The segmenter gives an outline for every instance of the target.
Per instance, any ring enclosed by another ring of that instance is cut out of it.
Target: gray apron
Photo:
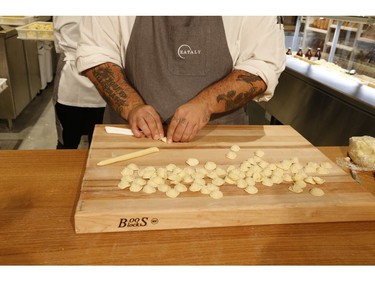
[[[146,104],[152,105],[159,114],[163,123],[169,123],[177,107],[187,102],[205,88],[227,76],[232,70],[233,62],[227,44],[225,32],[221,17],[201,17],[172,16],[168,17],[136,17],[127,49],[125,63],[125,73],[129,82],[141,96]],[[211,116],[210,124],[248,124],[244,107],[229,113]],[[110,117],[107,123],[126,123],[113,109],[108,112]]]

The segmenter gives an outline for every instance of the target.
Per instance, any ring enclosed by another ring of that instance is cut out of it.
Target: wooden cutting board
[[[244,225],[277,224],[375,220],[375,197],[365,190],[337,165],[331,161],[290,126],[206,126],[192,142],[167,144],[162,142],[148,139],[140,139],[130,136],[107,134],[102,124],[95,128],[92,144],[89,153],[78,202],[75,213],[75,229],[77,233],[134,231],[145,230],[234,226]],[[310,161],[319,163],[330,162],[333,166],[328,175],[318,175],[327,181],[319,186],[326,194],[321,197],[314,197],[308,192],[314,185],[308,184],[303,193],[296,194],[288,190],[290,183],[274,184],[271,188],[257,182],[258,194],[251,195],[233,185],[222,186],[223,198],[215,199],[201,193],[188,191],[180,194],[178,198],[170,198],[158,191],[152,194],[141,192],[135,193],[127,189],[121,190],[117,186],[121,179],[121,171],[130,163],[134,163],[141,167],[151,166],[162,167],[172,163],[180,167],[187,166],[185,162],[190,157],[199,158],[201,165],[210,160],[221,166],[236,165],[253,156],[256,150],[262,150],[266,154],[261,158],[270,163],[297,157],[303,165]],[[158,146],[161,151],[146,156],[105,166],[97,166],[98,161],[147,148]],[[224,157],[234,143],[242,147],[234,161]]]

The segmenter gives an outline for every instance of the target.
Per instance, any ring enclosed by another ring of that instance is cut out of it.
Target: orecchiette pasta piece
[[[159,185],[158,184],[157,189],[161,192],[166,192],[170,189],[172,188],[168,185],[164,183]]]
[[[172,164],[168,164],[166,167],[167,171],[173,171],[177,166],[176,165],[171,163]]]
[[[199,160],[195,158],[188,158],[186,161],[186,163],[190,166],[197,166],[199,164]]]
[[[195,192],[199,191],[205,186],[197,183],[192,183],[189,188],[190,191]]]
[[[212,171],[208,173],[207,176],[209,178],[213,179],[218,177],[215,171]]]
[[[237,158],[237,154],[235,152],[231,151],[230,151],[226,154],[226,158],[233,160]]]
[[[237,179],[237,187],[242,188],[246,188],[248,186],[247,182],[243,179],[239,179],[238,181]]]
[[[260,150],[258,150],[255,152],[255,156],[259,157],[263,157],[265,155],[264,151]]]
[[[224,179],[226,183],[230,184],[234,184],[237,183],[233,180],[228,176],[227,175]]]
[[[315,188],[310,189],[310,194],[314,196],[323,196],[325,194],[323,190],[317,187],[313,187]]]
[[[305,182],[302,180],[298,181],[297,180],[294,184],[294,186],[299,188],[303,188],[307,186],[306,182]]]
[[[278,184],[282,183],[283,179],[281,176],[276,175],[272,175],[271,179],[273,183]]]
[[[203,166],[207,169],[205,170],[212,171],[216,169],[216,163],[211,161],[207,161],[205,165]]]
[[[317,176],[313,177],[313,181],[314,180],[316,184],[322,184],[326,181],[325,180],[319,177],[315,177]]]
[[[155,188],[159,185],[151,179],[149,180],[148,180],[146,185],[148,185]]]
[[[287,189],[295,193],[301,193],[303,192],[303,188],[301,188],[297,186],[293,185],[294,186],[291,186]]]
[[[176,198],[180,193],[179,191],[173,188],[170,188],[166,193],[167,196],[171,198]]]
[[[142,191],[148,194],[155,193],[156,191],[156,187],[154,186],[152,186],[148,184],[147,184],[143,187]]]
[[[217,177],[213,179],[212,182],[214,184],[218,186],[222,186],[225,182],[222,178]]]
[[[139,168],[136,164],[132,163],[131,163],[127,165],[127,169],[128,168],[134,171],[139,170]]]
[[[182,182],[186,184],[191,183],[194,181],[193,177],[191,175],[187,175],[183,178]]]
[[[304,180],[305,176],[305,175],[301,173],[297,173],[292,177],[294,181],[300,181]]]
[[[156,172],[157,175],[162,178],[165,179],[167,178],[167,170],[165,168],[161,167],[159,167]]]
[[[132,183],[129,189],[130,191],[134,192],[138,192],[142,190],[143,188],[143,186],[135,183]]]
[[[209,193],[210,197],[214,198],[215,199],[219,199],[223,197],[223,193],[219,190],[215,190]]]
[[[269,178],[263,178],[263,180],[261,182],[263,185],[271,187],[273,185],[273,181]]]
[[[251,186],[255,185],[255,180],[251,177],[246,177],[246,179],[245,180],[248,185]]]
[[[219,167],[217,167],[215,171],[218,177],[224,177],[228,174],[227,173],[223,168]]]
[[[221,189],[220,188],[214,184],[210,183],[209,182],[206,186],[206,188],[212,192],[213,191]]]
[[[312,176],[309,176],[303,180],[307,183],[313,184],[316,184]]]
[[[206,182],[204,178],[196,178],[194,181],[194,183],[201,185],[205,185],[206,183]]]
[[[127,181],[121,181],[118,185],[118,186],[120,189],[124,189],[130,186],[130,183]]]
[[[121,171],[121,173],[123,176],[128,175],[132,175],[134,174],[134,170],[131,169],[127,167],[125,168]]]
[[[258,193],[258,189],[254,186],[252,185],[247,186],[244,190],[248,193],[250,194],[254,194]]]
[[[270,177],[272,174],[273,172],[271,171],[273,170],[265,169],[261,172],[262,174],[262,175],[266,177]]]
[[[126,175],[124,176],[123,176],[121,180],[131,182],[133,182],[135,178],[134,175]]]
[[[139,178],[135,178],[133,182],[133,183],[138,184],[142,186],[146,185],[146,183],[147,183],[145,179],[138,177]]]
[[[207,175],[208,171],[203,167],[197,167],[195,170],[195,172],[199,174],[203,174],[204,176]]]
[[[288,182],[292,182],[293,181],[292,177],[288,174],[284,174],[283,177],[283,181]]]
[[[200,191],[202,194],[210,194],[211,193],[211,189],[210,191],[206,186],[203,186]]]
[[[235,144],[236,145],[232,145],[230,149],[231,151],[235,152],[239,152],[240,150],[240,146]]]
[[[270,164],[267,162],[262,160],[262,161],[259,162],[258,165],[259,166],[263,169],[264,169]]]
[[[181,192],[186,192],[188,190],[186,186],[184,184],[180,183],[176,184],[174,188],[178,191]]]

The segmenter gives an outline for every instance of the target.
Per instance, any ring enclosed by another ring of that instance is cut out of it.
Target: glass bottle
[[[320,60],[321,58],[321,53],[320,48],[317,48],[317,50],[314,56],[316,60]]]
[[[311,48],[308,48],[308,51],[304,54],[306,55],[304,56],[310,60],[312,56],[312,53]]]
[[[301,49],[300,47],[296,55],[299,56],[303,57],[302,47]]]

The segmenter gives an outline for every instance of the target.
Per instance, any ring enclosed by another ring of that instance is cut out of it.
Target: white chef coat
[[[275,16],[261,17],[256,16],[244,17],[236,16],[232,17],[228,16],[223,16],[223,22],[228,46],[232,59],[234,69],[238,69],[243,70],[261,77],[267,85],[267,89],[265,93],[256,97],[254,101],[267,101],[272,97],[280,75],[285,68],[285,49],[283,25],[277,23],[277,19]],[[125,56],[127,47],[135,20],[135,16],[128,17],[85,17],[81,24],[81,37],[77,51],[77,67],[80,72],[106,62],[111,62],[125,68]]]
[[[105,107],[106,103],[90,80],[86,77],[79,74],[76,65],[76,53],[79,37],[79,23],[83,17],[71,16],[58,16],[53,18],[56,52],[65,54],[65,64],[62,70],[58,87],[57,102],[64,105],[80,107],[90,107],[92,108]]]

